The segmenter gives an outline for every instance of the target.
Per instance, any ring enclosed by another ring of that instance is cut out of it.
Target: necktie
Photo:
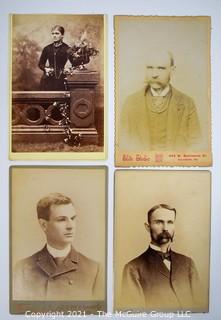
[[[54,260],[57,266],[63,265],[62,264],[64,260],[64,257],[57,257],[55,258],[54,259]]]
[[[162,259],[162,260],[167,259],[169,261],[171,261],[171,253],[169,252],[163,253],[165,252],[158,252],[158,253]]]

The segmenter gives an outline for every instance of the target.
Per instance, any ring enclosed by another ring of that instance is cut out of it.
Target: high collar
[[[46,245],[45,246],[39,253],[38,253],[36,258],[36,262],[39,267],[44,272],[49,276],[53,277],[54,276],[78,269],[78,252],[72,247],[71,246],[71,250],[68,255],[64,260],[64,264],[58,267],[57,266],[53,258],[48,251]]]
[[[170,92],[171,88],[169,84],[159,93],[154,89],[151,87],[150,86],[150,91],[152,95],[152,96],[157,97],[164,97]]]
[[[63,43],[63,41],[59,41],[57,42],[53,42],[53,46],[56,48],[59,48]]]
[[[154,250],[156,251],[161,252],[162,252],[161,248],[158,246],[151,243],[150,242],[149,247]],[[168,253],[171,249],[171,244],[170,244],[167,249],[167,251]]]
[[[65,257],[70,253],[71,249],[71,244],[66,247],[65,249],[59,250],[55,248],[54,248],[47,243],[46,247],[48,251],[54,258],[61,257]]]

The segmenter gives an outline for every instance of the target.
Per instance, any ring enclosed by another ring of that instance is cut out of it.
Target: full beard
[[[173,239],[174,235],[171,235],[168,231],[164,231],[162,232],[158,235],[155,237],[153,237],[152,231],[151,234],[151,239],[156,243],[160,245],[167,243],[170,241],[173,242]]]

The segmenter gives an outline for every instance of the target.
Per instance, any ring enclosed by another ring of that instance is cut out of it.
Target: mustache
[[[172,236],[167,230],[163,231],[159,234],[154,236],[153,232],[154,231],[150,230],[151,239],[153,240],[157,243],[161,245],[161,244],[166,243],[170,241],[171,241],[171,243],[173,242],[174,234],[173,232]]]
[[[168,231],[164,231],[158,235],[157,239],[160,240],[166,239],[171,240],[173,239],[173,237]]]
[[[150,84],[157,84],[161,85],[163,83],[161,81],[157,80],[151,80],[147,83]]]

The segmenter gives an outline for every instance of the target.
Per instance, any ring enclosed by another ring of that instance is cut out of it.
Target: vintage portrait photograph
[[[105,157],[105,80],[105,15],[35,14],[12,14],[11,19],[11,71],[10,139],[11,141],[10,156],[13,160],[25,158],[32,159],[38,158],[51,159],[57,158],[78,159],[86,158],[101,159]]]
[[[115,191],[114,264],[114,307],[115,311],[149,312],[153,311],[164,312],[177,312],[184,310],[194,313],[203,313],[209,311],[209,283],[210,261],[210,238],[211,180],[209,171],[172,171],[118,170],[115,173]]]
[[[15,314],[24,314],[28,311],[38,312],[57,311],[71,316],[76,315],[96,314],[97,310],[106,311],[106,274],[107,236],[106,232],[107,216],[107,172],[106,167],[18,167],[10,167],[10,313]]]
[[[204,16],[189,17],[139,16],[115,16],[115,111],[116,115],[115,150],[115,161],[117,166],[153,166],[162,165],[209,166],[211,162],[211,133],[210,71],[210,17]]]

